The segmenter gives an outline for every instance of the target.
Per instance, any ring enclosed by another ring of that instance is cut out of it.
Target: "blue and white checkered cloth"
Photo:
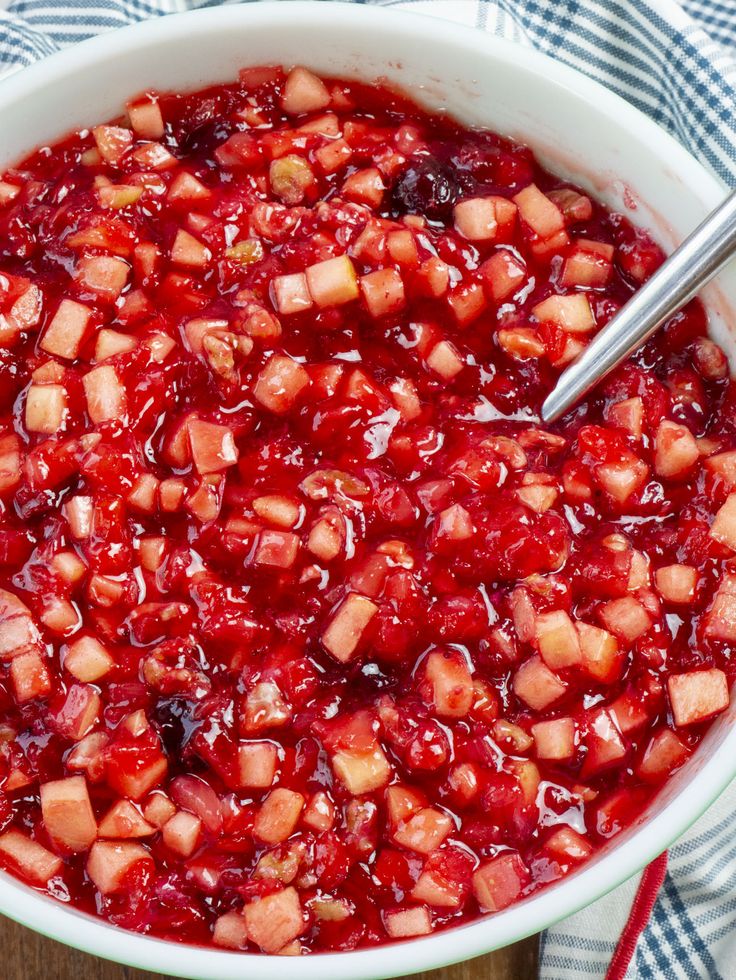
[[[736,0],[541,0],[358,0],[442,17],[533,46],[602,82],[656,120],[729,185],[736,186]],[[668,871],[648,925],[642,932],[624,976],[626,980],[736,980],[736,783],[671,850]],[[0,0],[0,74],[24,66],[65,46],[104,31],[149,17],[218,5],[219,0]],[[637,877],[587,909],[555,926],[541,938],[540,980],[596,980],[605,976],[638,887]]]

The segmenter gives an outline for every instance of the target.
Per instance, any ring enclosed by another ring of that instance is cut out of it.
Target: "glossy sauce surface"
[[[727,706],[736,631],[734,394],[723,353],[707,338],[704,309],[694,302],[560,425],[543,428],[538,411],[557,374],[663,259],[648,235],[541,169],[528,149],[434,116],[382,89],[265,69],[244,71],[239,83],[188,95],[145,96],[130,105],[129,118],[37,151],[0,182],[0,779],[0,860],[32,885],[127,928],[187,942],[274,953],[344,950],[424,934],[498,910],[571,872],[640,813],[662,782],[688,759],[713,717]]]

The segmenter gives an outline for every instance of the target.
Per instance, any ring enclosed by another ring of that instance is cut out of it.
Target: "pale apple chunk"
[[[253,829],[254,836],[265,843],[273,845],[285,841],[295,830],[305,803],[304,797],[299,793],[283,788],[277,788],[271,792],[261,805],[256,816]]]
[[[212,938],[213,943],[218,947],[236,950],[243,950],[247,947],[248,937],[245,919],[243,913],[232,911],[219,916],[215,923]]]
[[[358,298],[360,292],[356,273],[351,259],[346,255],[341,255],[315,264],[307,268],[306,273],[307,286],[314,303],[321,308],[343,305]]]
[[[102,838],[128,839],[152,836],[158,830],[157,826],[145,819],[138,806],[128,800],[123,799],[116,802],[101,819],[98,829],[98,835]]]
[[[306,925],[298,894],[294,887],[288,887],[281,891],[249,903],[244,908],[247,937],[266,953],[276,953],[305,931]]]
[[[479,866],[473,875],[472,883],[475,896],[481,910],[495,912],[507,907],[519,897],[529,881],[529,871],[517,852],[505,852]]]
[[[732,492],[717,512],[709,532],[711,537],[731,550],[736,552],[736,494]]]
[[[383,912],[383,921],[387,934],[393,939],[408,938],[415,936],[426,935],[432,932],[432,922],[431,915],[426,906],[421,905],[413,907],[390,909]]]
[[[88,850],[97,837],[97,823],[93,812],[85,778],[80,775],[41,784],[40,789],[41,808],[45,828],[53,842],[63,850],[76,853]]]
[[[132,868],[141,861],[153,865],[152,855],[143,845],[132,842],[98,841],[91,845],[86,865],[87,875],[100,893],[105,896],[117,893],[125,889],[125,880]]]
[[[74,275],[75,281],[82,290],[93,293],[96,297],[112,302],[118,298],[127,283],[130,267],[124,259],[114,256],[84,256],[78,261]]]
[[[85,374],[82,380],[87,404],[87,412],[93,424],[98,424],[108,421],[123,419],[127,411],[127,398],[125,389],[118,376],[116,369],[111,365],[103,365],[93,369]]]
[[[654,579],[657,590],[663,599],[674,604],[688,604],[694,601],[696,592],[698,575],[697,569],[692,566],[681,564],[674,564],[661,567],[655,571]]]
[[[532,313],[540,323],[546,323],[572,334],[581,333],[585,334],[595,329],[596,324],[590,304],[586,295],[580,293],[567,295],[554,295],[549,297],[532,307]]]
[[[136,135],[146,140],[159,140],[164,135],[165,129],[162,113],[158,100],[153,96],[148,96],[143,99],[130,103],[126,106],[128,117],[132,128]]]
[[[442,844],[453,828],[453,822],[449,815],[432,807],[424,807],[412,815],[394,831],[393,838],[401,846],[425,855],[432,853]]]
[[[82,636],[67,645],[63,663],[65,669],[78,680],[87,683],[96,682],[106,675],[114,666],[114,661],[108,650],[94,636]]]
[[[170,253],[172,263],[189,268],[198,269],[206,268],[212,259],[212,253],[208,247],[184,229],[178,229]]]
[[[404,284],[400,274],[395,269],[380,269],[360,277],[360,286],[363,296],[363,300],[370,315],[376,318],[398,312],[405,306],[405,297]]]
[[[87,330],[89,320],[92,314],[88,307],[69,299],[63,299],[59,305],[56,312],[46,327],[40,342],[40,347],[47,353],[70,360],[74,359],[78,356],[81,345]]]
[[[562,717],[554,719],[537,722],[531,729],[534,740],[537,757],[541,759],[560,761],[572,758],[575,752],[576,726],[573,717]]]
[[[730,702],[727,677],[718,667],[670,675],[667,681],[668,692],[675,724],[680,727],[701,722],[726,709]]]
[[[259,404],[276,414],[284,414],[293,406],[298,396],[309,383],[309,375],[302,365],[285,355],[273,355],[260,372],[253,390],[254,397]]]
[[[372,750],[365,751],[349,750],[340,750],[332,756],[332,765],[336,774],[351,794],[356,796],[371,792],[381,788],[387,784],[392,774],[392,769],[381,747],[377,743]]]
[[[28,431],[51,435],[61,430],[64,426],[67,410],[67,392],[64,386],[56,384],[32,384],[28,389],[25,408],[25,426]]]
[[[465,363],[453,344],[446,340],[441,340],[434,346],[425,359],[428,367],[446,381],[450,381],[464,369]]]
[[[196,469],[202,475],[221,472],[238,462],[239,453],[235,444],[233,432],[229,427],[192,418],[188,425],[188,432],[192,457]]]
[[[196,848],[202,832],[202,822],[200,818],[184,810],[180,810],[167,821],[162,828],[162,835],[163,841],[168,848],[183,857],[190,857]]]
[[[680,477],[688,472],[698,460],[700,456],[698,445],[693,435],[687,427],[665,419],[660,422],[655,439],[655,470],[658,476],[666,478]]]
[[[440,650],[431,652],[427,657],[424,666],[424,671],[428,687],[429,699],[439,717],[461,718],[468,714],[473,704],[474,692],[472,675],[462,655],[454,652],[446,653]]]
[[[518,668],[513,678],[512,685],[515,694],[533,710],[542,711],[559,699],[567,689],[567,685],[554,673],[549,669],[540,657],[536,656],[529,659]]]
[[[537,615],[535,623],[535,632],[537,647],[542,658],[548,667],[553,670],[580,665],[582,661],[582,654],[578,634],[570,617],[563,609]]]
[[[239,785],[245,788],[256,788],[261,789],[270,788],[275,780],[278,760],[278,749],[275,743],[264,741],[242,742],[238,748]]]
[[[322,645],[336,660],[345,663],[354,658],[359,647],[363,635],[378,610],[378,606],[367,597],[351,592],[334,613],[322,635]]]
[[[38,887],[43,887],[47,885],[50,879],[60,873],[63,867],[62,859],[48,850],[40,844],[19,831],[11,828],[0,836],[0,855],[24,878]]]

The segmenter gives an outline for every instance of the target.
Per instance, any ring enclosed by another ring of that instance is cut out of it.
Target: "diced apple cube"
[[[402,309],[405,303],[405,296],[403,280],[396,270],[388,268],[374,271],[362,276],[360,280],[360,286],[365,304],[371,316],[376,318],[395,313]]]
[[[146,820],[157,828],[162,828],[165,824],[176,812],[176,806],[162,791],[155,791],[148,798],[143,807],[143,813]]]
[[[600,288],[606,285],[610,278],[612,270],[612,263],[615,249],[611,244],[579,238],[565,260],[560,281],[561,286],[577,286],[591,289]]]
[[[319,832],[331,829],[335,820],[335,806],[327,794],[322,791],[318,791],[310,799],[302,814],[302,822],[312,830]]]
[[[605,413],[606,420],[612,425],[620,427],[628,431],[634,438],[638,439],[642,438],[644,418],[644,404],[641,397],[637,396],[615,402],[607,406]]]
[[[400,846],[427,855],[439,848],[451,831],[453,827],[452,819],[446,813],[431,807],[424,807],[412,815],[394,831],[393,838]]]
[[[579,621],[576,625],[580,642],[582,661],[582,665],[586,672],[603,683],[612,683],[620,676],[623,665],[624,654],[619,648],[616,638],[608,631]]]
[[[503,351],[516,360],[538,359],[545,354],[546,348],[537,330],[531,327],[521,327],[505,328],[499,329],[496,335],[497,342]]]
[[[307,276],[303,273],[295,273],[274,278],[272,284],[275,306],[279,313],[284,314],[298,313],[310,308],[313,304],[307,283]]]
[[[315,75],[303,67],[295,67],[286,78],[281,98],[281,108],[290,115],[299,115],[304,113],[318,111],[327,107],[331,101],[329,92],[323,81]]]
[[[446,340],[442,340],[436,344],[425,358],[427,366],[445,380],[450,381],[462,371],[465,364],[453,344]]]
[[[562,610],[551,611],[536,616],[535,628],[536,640],[540,655],[548,667],[554,670],[579,665],[582,661],[582,656],[578,634],[572,621],[567,613]]]
[[[253,741],[238,744],[238,759],[239,785],[244,788],[250,788],[263,789],[271,787],[275,779],[278,760],[278,749],[275,743],[266,741]]]
[[[699,459],[700,455],[697,442],[691,432],[686,426],[665,419],[660,422],[655,439],[655,470],[659,476],[667,478],[679,477],[687,473]]]
[[[134,336],[106,328],[104,328],[98,332],[96,339],[95,354],[94,356],[96,361],[100,361],[134,350],[137,346],[138,342]]]
[[[52,435],[63,428],[67,409],[67,393],[64,386],[56,384],[32,384],[28,389],[25,408],[25,426],[28,431]]]
[[[710,529],[710,537],[736,552],[736,493],[731,493],[716,514]]]
[[[537,240],[531,243],[532,251],[537,255],[544,257],[553,251],[561,249],[570,241],[565,228],[565,221],[562,213],[557,205],[534,185],[530,184],[514,196],[513,201],[517,205],[521,219],[533,232]]]
[[[245,919],[242,912],[231,911],[220,915],[215,922],[212,938],[213,944],[224,949],[243,950],[247,947],[248,937]]]
[[[160,106],[156,98],[148,95],[145,99],[127,104],[127,113],[132,128],[139,137],[148,140],[159,140],[164,134],[165,128]]]
[[[494,858],[480,865],[473,875],[472,884],[475,897],[482,911],[496,912],[505,908],[517,900],[529,882],[530,878],[528,869],[517,852],[503,852]]]
[[[726,573],[720,583],[712,604],[705,617],[705,635],[710,638],[730,642],[736,642],[736,575]]]
[[[633,493],[641,487],[647,479],[649,472],[648,467],[644,461],[639,459],[632,454],[630,459],[619,462],[602,464],[597,467],[596,474],[598,481],[605,491],[609,493],[614,500],[620,504],[625,503]]]
[[[588,297],[583,294],[573,294],[571,295],[552,295],[534,306],[531,312],[540,323],[548,323],[569,333],[587,333],[595,329],[596,325]]]
[[[11,829],[0,835],[0,854],[16,872],[31,883],[42,888],[48,884],[49,880],[61,872],[63,865],[62,859],[18,830]]]
[[[321,308],[342,305],[358,298],[359,290],[357,276],[351,259],[346,255],[342,255],[311,265],[306,271],[306,279],[309,292],[315,304]]]
[[[386,189],[381,171],[374,167],[371,167],[353,172],[344,181],[340,192],[347,200],[366,205],[371,208],[378,209],[381,204]]]
[[[136,805],[128,800],[118,800],[99,822],[98,835],[103,838],[131,839],[152,836],[157,830],[157,826],[146,820]]]
[[[202,831],[202,822],[198,816],[181,809],[171,817],[162,828],[162,840],[169,849],[184,857],[190,857],[196,848]]]
[[[680,674],[673,674],[668,677],[667,684],[670,702],[675,723],[679,727],[698,723],[724,710],[729,706],[729,694],[727,676],[717,667],[703,670],[696,670]]]
[[[92,313],[88,307],[69,299],[63,299],[53,317],[47,326],[40,341],[40,347],[49,354],[72,360],[77,357]]]
[[[210,250],[201,242],[187,231],[179,229],[176,234],[170,253],[172,262],[188,268],[199,269],[207,267],[212,257]]]
[[[53,842],[65,851],[80,852],[88,850],[97,836],[97,823],[92,808],[85,777],[80,775],[44,783],[40,787],[40,797],[43,821],[46,830]]]
[[[35,649],[30,649],[13,657],[10,666],[10,677],[13,685],[16,701],[22,703],[39,698],[46,697],[51,691],[51,681],[45,661],[39,652]]]
[[[627,749],[610,711],[606,709],[601,709],[592,713],[587,723],[587,732],[584,741],[587,751],[581,774],[584,778],[608,768],[617,763],[626,756]]]
[[[129,129],[117,126],[101,125],[94,128],[92,132],[99,154],[105,162],[114,165],[118,164],[128,148],[133,144],[133,134]]]
[[[380,745],[376,743],[375,747],[369,751],[347,750],[340,750],[332,756],[332,765],[336,774],[351,794],[356,796],[372,792],[386,785],[392,774],[392,769]]]
[[[670,728],[662,728],[649,742],[635,771],[639,777],[649,781],[659,781],[667,777],[684,763],[690,754],[690,750]]]
[[[424,664],[424,672],[428,689],[428,700],[432,705],[436,713],[441,717],[461,718],[468,714],[473,703],[474,697],[473,679],[464,658],[460,654],[453,651],[445,651],[435,650],[428,655]]]
[[[300,793],[284,788],[278,788],[273,790],[260,806],[254,823],[253,832],[254,836],[265,843],[273,845],[285,841],[295,830],[305,803],[305,799]]]
[[[87,405],[87,411],[91,421],[95,424],[124,418],[127,411],[127,399],[125,389],[119,378],[115,367],[111,365],[101,365],[86,373],[82,379]]]
[[[12,434],[0,437],[0,493],[13,489],[17,486],[21,478],[21,444],[17,435]]]
[[[598,614],[604,627],[625,643],[630,645],[651,628],[653,621],[652,617],[646,608],[632,595],[609,601],[598,610]]]
[[[113,302],[119,297],[126,284],[130,270],[128,263],[123,259],[117,256],[84,256],[78,261],[74,275],[75,280],[82,290],[94,293],[96,297]]]
[[[239,453],[235,444],[232,430],[227,426],[215,424],[198,419],[191,419],[188,425],[188,431],[193,462],[198,472],[203,475],[223,471],[237,462]]]
[[[259,533],[253,560],[256,564],[285,569],[292,567],[296,560],[300,545],[300,540],[297,534],[290,532],[267,529]]]
[[[106,648],[93,636],[82,636],[68,644],[64,657],[64,668],[78,680],[87,683],[93,683],[105,676],[114,666],[114,660]]]
[[[479,272],[483,278],[487,293],[496,305],[502,303],[519,290],[526,281],[527,275],[526,266],[522,260],[506,249],[499,249],[479,267]]]
[[[535,743],[537,757],[541,759],[560,761],[572,758],[575,752],[576,725],[573,719],[568,716],[540,722],[533,725],[531,730]]]
[[[125,890],[126,878],[133,867],[141,861],[153,866],[153,860],[148,850],[141,844],[129,842],[98,841],[91,845],[86,865],[87,875],[101,894],[105,896]]]
[[[675,604],[688,604],[694,601],[696,592],[698,575],[696,567],[679,563],[661,567],[655,571],[654,579],[657,590],[665,601]]]
[[[425,905],[411,907],[388,909],[382,913],[384,926],[388,935],[393,939],[408,938],[415,936],[426,935],[432,932],[432,921],[430,913]]]
[[[528,660],[517,669],[513,679],[512,686],[516,696],[534,710],[539,711],[543,710],[559,699],[567,691],[567,685],[554,673],[549,669],[540,657],[534,656]]]
[[[253,501],[253,508],[258,517],[281,528],[292,528],[298,523],[302,511],[300,505],[294,498],[279,494],[258,496]]]
[[[544,843],[544,851],[558,861],[562,863],[585,861],[593,854],[593,845],[576,831],[569,827],[561,827],[550,835]]]
[[[378,610],[378,606],[366,597],[352,592],[344,600],[333,615],[322,635],[322,643],[325,648],[336,660],[345,663],[353,659],[360,644],[363,635]]]
[[[309,375],[301,364],[284,355],[273,355],[261,371],[254,387],[254,397],[262,406],[277,414],[283,414],[292,407],[300,393],[309,383]]]
[[[306,930],[306,924],[302,911],[298,893],[294,887],[289,887],[283,890],[248,903],[244,909],[247,937],[266,953],[277,953]]]
[[[495,197],[480,197],[461,201],[454,206],[453,216],[455,229],[465,238],[471,241],[492,241],[496,238],[498,227],[496,216]]]

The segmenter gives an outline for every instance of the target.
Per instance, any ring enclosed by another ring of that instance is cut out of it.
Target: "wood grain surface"
[[[84,954],[43,938],[32,932],[5,919],[0,918],[0,975],[3,980],[168,980],[161,976],[113,964]],[[532,938],[523,942],[480,958],[452,967],[416,975],[416,980],[533,980],[536,976],[537,952],[537,939]]]

